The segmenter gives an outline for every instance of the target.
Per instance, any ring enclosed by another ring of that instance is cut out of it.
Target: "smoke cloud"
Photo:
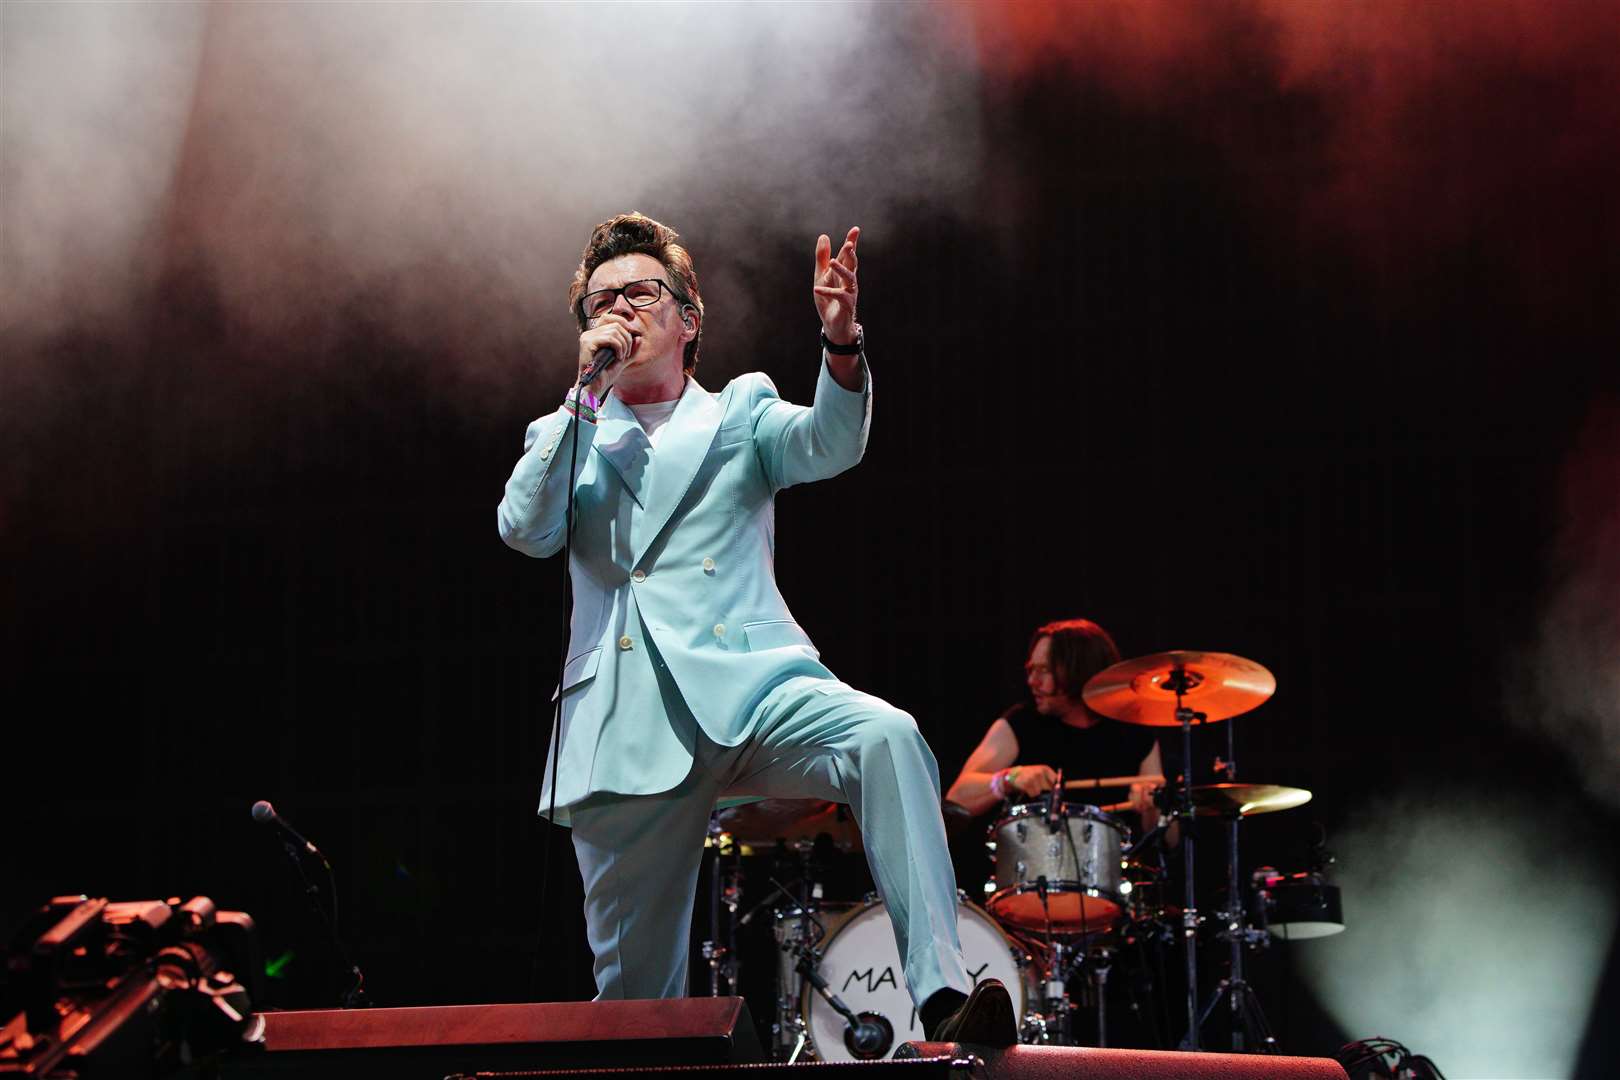
[[[998,4],[329,4],[7,3],[3,9],[4,333],[23,345],[125,314],[154,274],[196,273],[217,289],[231,332],[318,343],[335,322],[356,318],[453,359],[445,377],[506,384],[516,357],[568,334],[560,294],[589,224],[634,207],[681,227],[713,282],[738,285],[783,236],[803,243],[859,222],[876,245],[896,208],[923,205],[971,218],[985,164],[979,82],[1056,70],[1070,86],[1100,86],[1130,108],[1180,118],[1226,149],[1255,201],[1349,243],[1387,270],[1425,265],[1414,253],[1484,230],[1527,287],[1551,296],[1601,287],[1569,276],[1620,233],[1613,207],[1620,108],[1620,26],[1603,0],[1499,0],[1486,4],[1316,4],[1277,0],[1026,2]],[[1320,174],[1308,192],[1281,191],[1259,162],[1305,154]],[[749,316],[732,309],[708,328],[722,337]]]
[[[200,60],[206,8],[182,4],[63,4],[18,2],[0,6],[0,291],[0,334],[5,334],[8,371],[27,347],[66,329],[103,334],[125,330],[153,270],[151,242],[181,155]]]
[[[1525,666],[1515,673],[1512,716],[1524,727],[1543,736],[1569,759],[1593,796],[1620,812],[1620,399],[1596,401],[1562,465],[1558,530],[1550,549],[1541,614]]]
[[[1563,1077],[1571,1076],[1617,918],[1612,881],[1584,838],[1571,835],[1571,819],[1551,820],[1547,809],[1500,797],[1484,803],[1468,792],[1439,790],[1366,808],[1355,828],[1338,835],[1345,932],[1289,946],[1293,956],[1320,999],[1353,1038],[1386,1035],[1432,1058],[1448,1076]]]
[[[359,316],[405,343],[445,351],[466,379],[563,334],[557,364],[572,365],[563,292],[590,225],[620,210],[640,209],[681,228],[704,270],[735,276],[782,234],[799,240],[807,268],[815,235],[862,223],[875,240],[897,205],[963,203],[978,172],[977,100],[970,55],[930,30],[931,15],[910,5],[402,4],[6,5],[6,86],[7,199],[5,248],[9,275],[34,283],[7,306],[7,329],[38,337],[82,322],[81,298],[127,294],[131,265],[198,276],[218,291],[228,331],[251,339],[319,345],[328,329]],[[711,325],[735,324],[734,310]],[[481,373],[503,383],[510,371]]]

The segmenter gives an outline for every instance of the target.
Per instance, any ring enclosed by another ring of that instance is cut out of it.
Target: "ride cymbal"
[[[1081,691],[1088,707],[1103,715],[1138,725],[1172,727],[1182,724],[1176,716],[1178,679],[1183,706],[1203,714],[1207,723],[1242,715],[1267,700],[1275,691],[1276,681],[1272,673],[1260,664],[1232,654],[1190,651],[1171,651],[1119,662],[1093,676]]]

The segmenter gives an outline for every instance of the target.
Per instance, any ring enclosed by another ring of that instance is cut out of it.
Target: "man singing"
[[[1017,1038],[1010,996],[994,979],[973,986],[962,965],[954,882],[942,823],[937,765],[910,715],[835,679],[775,586],[774,495],[792,485],[833,477],[862,459],[870,420],[872,388],[856,314],[858,229],[851,229],[835,256],[827,235],[817,239],[812,293],[822,327],[820,373],[812,407],[787,404],[764,373],[745,374],[713,394],[694,379],[705,311],[692,261],[673,230],[637,213],[599,224],[586,246],[568,295],[577,323],[580,379],[556,411],[533,422],[497,513],[504,542],[536,558],[563,550],[571,455],[575,460],[571,647],[559,689],[561,737],[554,792],[549,762],[540,810],[571,829],[585,891],[585,910],[599,999],[673,997],[686,992],[689,929],[705,829],[717,798],[743,796],[819,799],[847,803],[861,829],[871,870],[892,918],[909,989],[929,1038],[1006,1046]]]

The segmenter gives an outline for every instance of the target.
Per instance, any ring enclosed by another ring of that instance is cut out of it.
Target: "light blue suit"
[[[586,890],[586,913],[600,997],[665,997],[685,993],[687,935],[704,830],[714,802],[723,795],[822,798],[849,803],[863,832],[875,879],[889,906],[913,996],[919,1003],[942,986],[968,990],[957,941],[955,888],[940,815],[938,767],[909,715],[836,681],[780,596],[774,577],[774,496],[781,488],[836,475],[861,460],[870,423],[871,381],[862,357],[863,390],[845,391],[822,362],[813,408],[784,402],[767,376],[751,372],[712,395],[690,378],[655,450],[630,409],[610,393],[595,424],[575,423],[563,409],[532,423],[498,511],[500,534],[508,545],[538,558],[561,551],[571,445],[577,437],[571,646],[562,681],[562,741],[556,795],[558,824],[571,825]],[[541,801],[543,814],[551,798],[549,761]]]

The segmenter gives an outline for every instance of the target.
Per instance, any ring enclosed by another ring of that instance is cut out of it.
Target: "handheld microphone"
[[[273,828],[296,846],[325,861],[324,857],[316,846],[304,837],[276,812],[272,804],[265,800],[259,800],[253,804],[251,811],[253,819],[260,824]]]
[[[604,347],[596,350],[593,355],[591,363],[579,380],[579,386],[586,387],[595,381],[603,372],[609,366],[619,358],[612,348]]]

